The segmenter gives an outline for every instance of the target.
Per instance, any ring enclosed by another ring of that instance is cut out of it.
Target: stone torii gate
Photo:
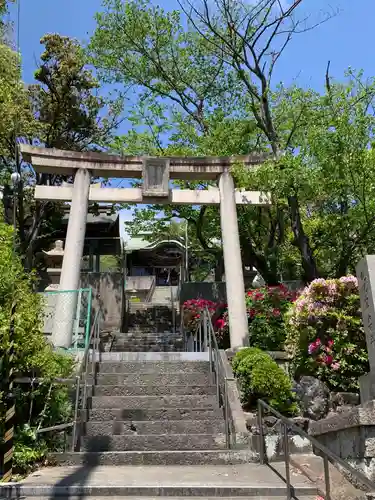
[[[20,145],[20,151],[24,160],[32,165],[36,172],[74,177],[74,184],[70,186],[36,186],[35,199],[42,200],[71,202],[71,206],[59,290],[75,290],[79,288],[81,259],[83,254],[86,220],[89,202],[101,202],[147,204],[156,203],[161,204],[220,205],[220,214],[228,309],[231,348],[248,345],[248,328],[245,301],[245,293],[237,217],[236,204],[265,206],[270,204],[270,194],[250,191],[235,190],[232,176],[230,170],[234,163],[242,162],[249,167],[263,162],[266,156],[210,157],[125,157],[109,155],[105,153],[77,152]],[[56,312],[56,321],[52,340],[56,347],[70,347],[72,342],[73,323],[75,303],[72,299],[67,305],[57,303]],[[142,188],[91,188],[91,176],[107,178],[143,178]],[[218,180],[218,188],[203,190],[192,190],[170,189],[170,180]]]

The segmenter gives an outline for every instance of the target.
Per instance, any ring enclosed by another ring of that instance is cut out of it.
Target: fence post
[[[226,448],[229,449],[231,448],[230,438],[229,421],[228,397],[227,379],[225,376],[224,381],[224,398],[223,396],[224,404],[224,409],[225,423],[226,443]]]
[[[292,495],[290,479],[290,473],[289,450],[288,433],[288,429],[287,425],[284,423],[282,424],[283,432],[283,438],[285,465],[285,473],[286,481],[287,493],[287,497],[286,495],[287,500],[291,500],[292,499]]]
[[[205,309],[204,311],[203,320],[203,326],[204,348],[204,352],[208,351],[207,350],[208,343],[207,339],[208,329],[208,324],[209,318],[208,313]]]
[[[78,412],[79,403],[80,385],[80,378],[78,375],[76,378],[76,386],[75,405],[74,422],[73,426],[72,441],[71,451],[73,452],[75,451],[76,439],[77,430]]]
[[[259,433],[259,448],[260,464],[264,465],[266,461],[265,458],[264,440],[263,427],[263,409],[262,405],[260,401],[258,401],[258,412],[257,416]]]
[[[324,463],[324,467],[325,485],[326,492],[325,496],[325,500],[331,500],[330,482],[329,463],[328,459],[326,455],[325,454],[323,459]]]
[[[12,479],[13,469],[14,430],[15,413],[14,384],[14,372],[13,368],[14,350],[14,343],[13,339],[14,335],[14,325],[16,310],[16,302],[14,301],[12,305],[9,332],[9,345],[5,356],[6,360],[5,370],[7,370],[7,385],[5,423],[3,443],[3,467],[2,482],[8,482]]]

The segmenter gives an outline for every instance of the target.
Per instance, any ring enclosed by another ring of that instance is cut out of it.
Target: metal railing
[[[185,349],[189,352],[208,352],[209,358],[210,373],[214,375],[216,388],[216,395],[220,405],[224,413],[225,426],[226,446],[229,450],[232,446],[232,437],[234,438],[232,431],[231,424],[230,411],[228,395],[228,382],[235,379],[227,377],[220,359],[220,352],[210,314],[206,307],[200,315],[200,320],[194,333],[186,333],[183,323],[183,307],[182,312],[181,326],[183,331],[185,342]],[[220,382],[222,379],[222,385]]]
[[[94,383],[96,372],[96,360],[100,350],[100,322],[103,317],[101,309],[98,309],[95,314],[88,341],[82,359],[80,368],[77,374],[74,378],[66,378],[68,379],[57,378],[50,381],[40,378],[31,378],[27,377],[14,379],[16,384],[40,384],[46,382],[50,382],[50,393],[53,385],[60,384],[71,386],[75,386],[74,409],[73,420],[71,421],[53,426],[42,428],[40,424],[35,433],[39,434],[56,431],[64,433],[64,440],[66,444],[66,433],[67,429],[72,429],[72,437],[70,445],[71,451],[75,451],[78,440],[78,428],[82,421],[82,412],[86,409],[87,399],[87,390],[89,379]],[[47,397],[46,405],[49,403]],[[91,374],[89,369],[91,365]]]
[[[314,448],[314,450],[318,450],[322,457],[324,468],[324,472],[325,492],[320,492],[324,497],[325,500],[332,500],[331,491],[331,484],[330,480],[329,463],[338,465],[347,472],[366,489],[370,492],[375,492],[375,483],[370,480],[363,474],[351,466],[338,456],[322,444],[315,438],[308,434],[291,420],[281,414],[262,400],[258,400],[258,416],[260,461],[261,464],[266,464],[268,460],[266,455],[263,428],[263,414],[265,410],[277,418],[281,423],[284,459],[285,461],[285,478],[287,490],[287,500],[295,499],[290,477],[290,467],[291,461],[289,449],[289,441],[288,430],[290,429],[300,436],[310,441]]]
[[[152,281],[148,292],[146,297],[145,302],[149,303],[150,302],[151,302],[156,285],[156,276],[153,276],[152,279]]]

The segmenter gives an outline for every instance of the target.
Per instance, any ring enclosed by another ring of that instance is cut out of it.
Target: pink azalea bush
[[[246,295],[246,303],[248,315],[250,345],[265,350],[272,351],[283,350],[286,336],[286,332],[284,316],[290,305],[297,297],[296,293],[291,291],[283,284],[278,286],[267,286],[257,289],[249,290]]]
[[[294,367],[296,376],[311,374],[326,382],[332,390],[358,390],[358,378],[369,370],[365,336],[360,313],[360,302],[357,279],[353,276],[346,276],[339,279],[316,279],[307,287],[303,291],[291,307],[286,316],[288,333],[285,344],[286,351],[294,358]]]

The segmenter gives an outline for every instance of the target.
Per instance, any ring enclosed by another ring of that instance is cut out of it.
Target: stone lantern
[[[45,291],[51,291],[59,289],[60,280],[62,265],[64,254],[63,240],[56,240],[54,246],[51,250],[43,252],[47,266],[47,271],[49,279],[49,284]]]

